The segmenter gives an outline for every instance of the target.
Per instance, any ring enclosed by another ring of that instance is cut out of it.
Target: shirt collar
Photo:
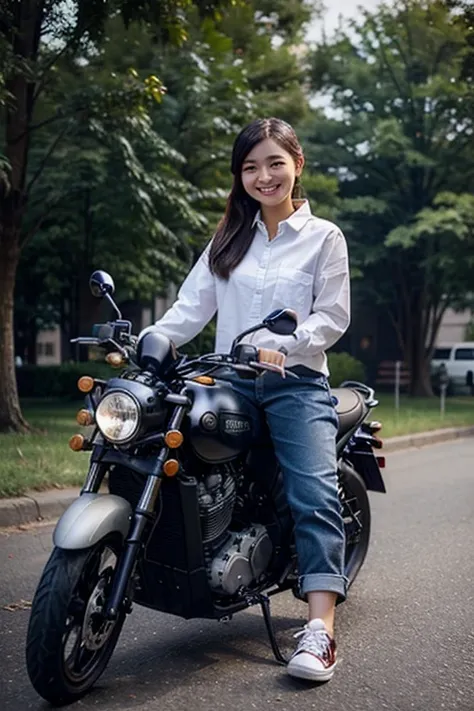
[[[312,216],[311,209],[308,200],[293,200],[293,205],[295,208],[295,212],[290,215],[287,219],[279,223],[281,225],[287,225],[295,232],[300,232],[307,222]],[[260,208],[256,214],[252,223],[252,227],[259,223],[263,225]]]

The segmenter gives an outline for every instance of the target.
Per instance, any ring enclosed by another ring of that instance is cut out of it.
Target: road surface
[[[185,621],[136,607],[128,619],[113,658],[95,690],[72,708],[84,711],[219,710],[234,711],[269,710],[380,711],[388,709],[395,711],[474,711],[474,440],[457,441],[388,455],[385,473],[388,495],[373,494],[373,537],[367,561],[345,604],[338,608],[337,635],[340,664],[331,683],[316,687],[291,679],[273,659],[259,609],[238,614],[231,622]],[[25,670],[24,645],[29,612],[21,601],[30,601],[51,547],[51,524],[20,531],[0,532],[0,711],[43,711],[49,707],[32,689]],[[273,599],[272,608],[279,637],[288,649],[305,613],[305,606],[288,593]]]

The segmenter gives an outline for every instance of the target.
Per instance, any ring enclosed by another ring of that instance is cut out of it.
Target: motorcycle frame
[[[176,596],[182,606],[172,609],[168,606],[152,604],[144,599],[134,587],[140,575],[137,566],[148,564],[140,553],[145,550],[157,522],[156,503],[164,478],[163,465],[171,453],[166,445],[162,433],[150,438],[161,444],[157,457],[146,459],[140,458],[112,448],[98,435],[93,446],[89,470],[78,501],[84,496],[105,497],[98,493],[105,475],[111,464],[119,464],[146,477],[145,483],[138,504],[128,517],[129,525],[127,536],[122,533],[123,551],[119,558],[105,610],[105,618],[116,621],[122,607],[127,613],[131,612],[133,601],[166,613],[176,614],[184,618],[230,619],[235,613],[257,604],[261,606],[265,624],[274,655],[277,661],[283,664],[287,662],[277,643],[271,618],[270,599],[273,595],[293,588],[297,583],[296,577],[290,577],[293,567],[293,560],[291,556],[285,569],[277,579],[267,580],[255,589],[239,590],[234,597],[219,604],[210,586],[203,554],[203,547],[197,495],[197,482],[194,477],[180,476],[176,478],[180,491],[188,565],[188,571],[182,571],[181,581],[188,582],[188,603],[183,603],[183,594]],[[359,427],[368,415],[365,411],[363,418],[337,442],[337,454],[339,460],[351,460],[351,454],[362,446],[370,451],[377,467],[370,443]],[[173,395],[168,399],[175,403],[167,429],[179,430],[191,405],[183,388],[180,394]],[[383,481],[379,471],[379,476],[383,487]],[[365,479],[363,470],[360,475]]]

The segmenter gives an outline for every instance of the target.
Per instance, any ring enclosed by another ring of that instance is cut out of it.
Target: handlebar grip
[[[286,359],[286,355],[282,352],[270,349],[260,348],[258,351],[258,362],[264,364],[268,365],[273,366],[277,369],[283,369]]]

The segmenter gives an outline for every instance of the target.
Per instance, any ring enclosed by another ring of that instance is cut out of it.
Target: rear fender
[[[361,447],[351,451],[347,455],[348,461],[363,480],[366,486],[367,490],[382,493],[386,493],[386,489],[379,465],[375,456],[370,446],[365,448]]]

